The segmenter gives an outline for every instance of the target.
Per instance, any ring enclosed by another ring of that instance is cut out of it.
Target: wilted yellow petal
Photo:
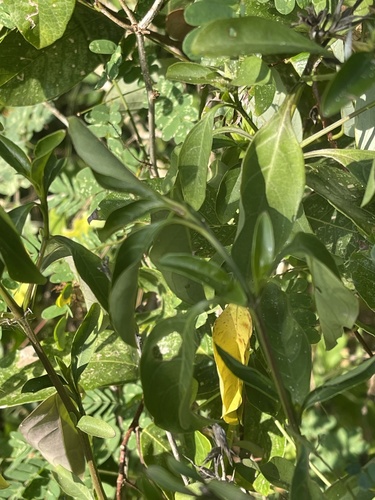
[[[241,413],[243,381],[237,378],[227,367],[217,351],[215,344],[219,346],[238,361],[247,366],[250,352],[249,345],[252,332],[252,322],[250,314],[247,308],[231,304],[229,304],[215,322],[212,335],[214,346],[214,355],[220,382],[220,390],[223,408],[222,412],[222,416],[225,421],[230,424],[237,424],[241,419]]]

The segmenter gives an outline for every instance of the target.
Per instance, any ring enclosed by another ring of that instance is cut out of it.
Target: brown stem
[[[373,357],[374,355],[372,351],[364,339],[358,331],[359,330],[354,330],[353,332],[356,338],[362,346],[366,352],[370,357]]]
[[[134,416],[134,417],[125,434],[120,447],[119,470],[117,479],[116,484],[116,500],[121,500],[122,496],[122,489],[126,481],[126,475],[125,471],[126,465],[126,451],[128,442],[132,433],[135,432],[139,425],[139,419],[142,413],[144,406],[143,400],[141,401]]]

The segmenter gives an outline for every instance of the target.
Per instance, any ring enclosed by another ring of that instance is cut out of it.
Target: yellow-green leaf
[[[247,365],[250,353],[249,348],[249,344],[252,332],[252,320],[249,312],[247,308],[231,304],[230,303],[216,321],[213,328],[214,355],[220,382],[220,391],[223,405],[222,416],[225,421],[230,424],[237,424],[241,419],[243,381],[236,377],[228,368],[218,353],[216,346],[220,347],[244,365]]]

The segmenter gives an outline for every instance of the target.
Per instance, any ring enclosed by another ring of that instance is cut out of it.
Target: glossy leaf
[[[208,424],[207,420],[192,412],[190,408],[193,378],[193,369],[195,350],[194,329],[195,317],[190,312],[190,316],[179,316],[159,321],[145,340],[140,365],[141,377],[144,394],[145,405],[153,417],[156,425],[172,432],[184,432],[193,431]]]
[[[115,430],[110,424],[99,418],[94,417],[86,415],[80,418],[76,426],[82,431],[89,435],[105,439],[113,438],[116,434]]]
[[[39,0],[36,2],[25,2],[21,0],[4,0],[4,3],[8,10],[12,20],[18,29],[29,43],[38,49],[48,46],[60,38],[63,34],[74,10],[75,0],[59,0],[59,3],[52,0]]]
[[[178,168],[182,191],[185,201],[191,205],[195,210],[199,210],[205,199],[208,165],[211,152],[212,142],[212,134],[214,115],[211,111],[189,132],[181,148],[178,159]]]
[[[374,196],[375,192],[375,160],[374,158],[371,168],[366,188],[361,205],[361,209],[362,208],[371,202]]]
[[[184,39],[184,52],[193,58],[200,57],[220,57],[224,56],[233,57],[258,53],[266,55],[271,54],[290,54],[302,52],[307,52],[317,54],[327,54],[324,49],[301,34],[277,22],[262,18],[249,16],[235,19],[222,19],[210,22],[204,26],[193,31]]]
[[[118,43],[124,31],[98,12],[77,2],[73,15],[68,24],[63,36],[47,47],[38,50],[27,42],[17,30],[10,31],[1,41],[0,73],[0,102],[9,106],[25,106],[51,100],[66,92],[92,72],[101,62],[101,57],[89,51],[89,41],[100,38],[105,38]],[[54,2],[57,6],[60,2]]]
[[[72,374],[75,381],[77,383],[88,364],[95,350],[97,340],[100,326],[100,306],[97,304],[93,304],[80,325],[73,339],[71,350],[71,364]]]
[[[269,83],[271,78],[271,73],[267,65],[263,62],[261,58],[254,56],[249,56],[240,61],[237,70],[236,75],[234,79],[232,79],[231,84],[237,86],[242,86],[263,85]]]
[[[325,116],[329,117],[339,112],[341,108],[364,93],[374,85],[375,71],[375,61],[372,52],[360,52],[352,55],[344,64],[341,69],[328,85],[322,97],[321,106],[322,112]]]
[[[262,283],[268,276],[274,263],[275,257],[275,246],[273,230],[271,219],[267,212],[263,212],[259,216],[254,229],[253,246],[251,254],[252,260],[251,264],[252,268],[252,275],[256,292],[259,293]]]
[[[253,236],[258,217],[263,212],[267,212],[272,222],[275,244],[275,252],[278,253],[290,236],[298,212],[305,187],[305,168],[301,149],[294,135],[290,117],[292,102],[289,98],[267,124],[258,131],[249,147],[243,160],[242,172],[240,210],[237,234],[232,253],[237,264],[245,275],[249,277],[251,264],[250,257],[253,246]]]
[[[373,357],[364,361],[356,367],[337,377],[332,378],[319,387],[313,390],[306,398],[303,404],[303,408],[306,409],[313,406],[317,403],[321,403],[330,399],[352,388],[361,383],[368,381],[375,374],[375,358]]]
[[[46,278],[42,275],[30,258],[25,249],[16,228],[11,219],[0,205],[0,254],[7,268],[9,274],[11,278],[17,281],[25,283],[45,284]]]
[[[246,366],[250,356],[250,340],[252,333],[252,320],[249,312],[247,308],[239,306],[233,304],[229,304],[215,322],[213,329],[212,337],[214,345],[214,356],[220,383],[220,390],[222,402],[222,417],[224,421],[232,425],[238,424],[242,418],[242,401],[243,381],[236,376],[226,365],[217,350],[217,346],[229,354],[238,361]]]
[[[0,156],[12,167],[16,170],[16,172],[28,179],[30,178],[31,163],[26,154],[22,150],[22,149],[9,139],[1,134],[0,137]]]
[[[82,245],[62,236],[55,236],[54,240],[67,248],[72,256],[78,273],[83,280],[88,285],[103,308],[108,311],[109,280],[103,268],[103,264],[101,259]]]
[[[35,206],[35,202],[29,202],[31,203],[26,203],[9,211],[8,214],[19,234],[21,234],[23,230],[26,220],[30,212]]]
[[[158,267],[162,272],[165,270],[177,273],[213,288],[220,297],[227,302],[234,302],[243,305],[246,303],[246,298],[238,282],[233,280],[224,270],[213,261],[207,261],[193,255],[181,253],[169,253],[158,260]]]
[[[79,476],[85,471],[85,461],[82,446],[79,435],[66,409],[58,395],[54,394],[42,403],[34,410],[30,414],[22,423],[19,429],[29,444],[38,450],[48,462],[56,466],[60,465]]]
[[[156,192],[150,188],[147,184],[141,181],[115,156],[109,150],[83,123],[82,121],[75,117],[68,118],[69,124],[69,132],[75,148],[78,154],[94,172],[99,183],[104,187],[118,191],[122,191],[136,194],[144,198],[155,199],[160,199]]]
[[[308,393],[310,387],[311,365],[311,347],[303,329],[298,324],[290,313],[288,302],[286,295],[277,285],[271,282],[266,285],[261,296],[261,315],[265,326],[265,330],[271,344],[280,375],[285,386],[288,390],[294,403],[301,404]]]
[[[249,403],[265,413],[276,414],[279,407],[279,398],[275,389],[272,383],[269,379],[253,368],[242,364],[217,345],[216,344],[216,349],[226,365],[233,373],[237,377],[242,380],[249,389],[247,392]]]

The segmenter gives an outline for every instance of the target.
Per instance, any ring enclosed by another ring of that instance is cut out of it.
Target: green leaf
[[[309,187],[326,199],[339,211],[341,212],[355,224],[360,232],[366,236],[370,241],[375,242],[375,234],[374,230],[375,224],[375,215],[367,208],[360,208],[362,202],[364,193],[362,183],[359,182],[354,175],[335,167],[328,163],[320,162],[319,165],[315,165],[308,171],[306,180]]]
[[[236,500],[248,500],[250,495],[244,493],[239,489],[237,485],[232,484],[228,482],[218,481],[220,480],[212,479],[207,485],[208,490],[215,495],[215,497],[221,500],[229,500],[227,499]]]
[[[304,158],[307,159],[317,157],[321,157],[332,158],[343,166],[353,171],[351,167],[357,163],[371,161],[375,160],[375,151],[371,151],[354,149],[321,149],[304,153]]]
[[[75,5],[75,0],[60,0],[57,2],[54,0],[39,0],[31,2],[26,2],[22,0],[4,0],[4,3],[7,8],[12,19],[17,28],[28,42],[38,49],[48,46],[57,40],[62,37],[73,12]]]
[[[104,241],[108,238],[115,232],[125,228],[130,224],[140,219],[140,218],[153,211],[162,209],[162,203],[158,200],[138,200],[129,203],[125,206],[111,212],[107,219],[104,227],[98,230],[98,234],[101,240]],[[164,208],[168,208],[166,204]]]
[[[261,58],[254,56],[249,56],[240,61],[237,69],[236,76],[231,82],[232,85],[239,86],[243,86],[262,85],[270,83],[271,75],[270,69],[268,67],[262,60]]]
[[[196,430],[208,424],[208,420],[193,413],[190,407],[193,378],[193,369],[195,350],[194,330],[195,318],[194,309],[188,315],[174,317],[159,321],[145,340],[140,365],[141,377],[144,394],[145,405],[153,417],[156,425],[172,432],[187,432]]]
[[[53,153],[54,149],[64,140],[66,133],[64,130],[59,130],[41,139],[37,144],[34,152],[35,158],[32,163],[31,170],[31,180],[41,196],[45,197],[52,182],[60,172],[63,165],[63,161],[59,161],[54,158]]]
[[[9,487],[10,486],[8,482],[4,479],[4,478],[0,473],[0,489],[5,489]]]
[[[42,403],[34,410],[30,414],[21,424],[19,428],[28,443],[39,451],[48,462],[55,466],[60,465],[79,476],[85,471],[85,461],[82,446],[79,435],[69,415],[58,394],[54,394]]]
[[[115,156],[108,149],[79,119],[75,117],[68,118],[69,124],[69,132],[75,148],[78,154],[93,170],[99,183],[105,188],[132,193],[136,194],[144,198],[160,200],[160,196],[149,187],[146,183],[141,181]]]
[[[259,293],[263,282],[269,275],[275,260],[275,246],[272,222],[267,212],[263,212],[259,216],[255,225],[253,241],[253,246],[251,254],[252,277],[253,277],[256,293]]]
[[[155,464],[166,466],[167,464],[167,457],[171,455],[170,445],[167,439],[165,431],[153,423],[152,423],[142,430],[140,441],[142,455],[147,466]]]
[[[192,244],[189,230],[175,221],[171,220],[171,223],[161,229],[155,236],[150,255],[152,261],[158,268],[159,259],[170,253],[192,253]],[[199,301],[205,299],[203,287],[189,277],[185,277],[175,273],[164,270],[163,275],[166,282],[176,296],[188,304],[194,304]]]
[[[172,81],[184,82],[189,84],[200,85],[210,84],[213,85],[222,85],[226,83],[222,76],[213,69],[196,63],[188,62],[178,62],[168,67],[166,75],[166,78]]]
[[[46,282],[46,278],[42,275],[30,258],[25,249],[16,228],[11,219],[0,205],[0,254],[7,268],[9,274],[11,278],[17,281],[27,283],[43,284]]]
[[[254,368],[247,366],[245,366],[230,355],[217,345],[215,346],[224,362],[233,373],[236,376],[245,382],[246,386],[250,388],[247,392],[249,403],[259,409],[260,411],[272,414],[276,414],[279,407],[279,399],[276,391],[271,381]]]
[[[366,188],[361,205],[361,209],[362,208],[369,203],[370,203],[374,196],[375,192],[375,160],[374,158],[371,168]]]
[[[254,232],[258,217],[263,212],[267,212],[272,222],[275,242],[275,252],[278,253],[290,236],[294,222],[297,217],[305,186],[305,168],[301,149],[296,139],[291,123],[291,113],[292,99],[287,99],[277,113],[256,134],[243,160],[242,173],[240,210],[237,235],[233,247],[232,254],[237,264],[246,277],[250,274],[251,261],[250,257],[253,244]]]
[[[99,38],[106,38],[117,43],[123,35],[123,30],[101,14],[92,9],[77,2],[75,10],[63,36],[53,44],[39,50],[29,44],[17,30],[10,31],[1,41],[0,73],[0,102],[10,106],[26,106],[53,99],[66,92],[83,79],[90,73],[102,62],[101,57],[91,52],[88,46],[90,41]],[[53,3],[59,4],[60,0]]]
[[[108,311],[109,280],[103,269],[103,264],[100,258],[80,244],[73,241],[68,238],[61,236],[55,236],[54,240],[67,248],[72,256],[78,273],[85,283],[88,285],[103,308]]]
[[[101,312],[99,304],[93,304],[80,325],[73,339],[71,350],[71,366],[73,378],[77,384],[83,372],[86,368],[95,350],[97,340],[100,326],[100,322],[99,320]]]
[[[275,0],[275,6],[278,11],[279,12],[283,15],[286,15],[292,12],[295,6],[295,0]]]
[[[297,460],[290,491],[290,500],[299,500],[302,498],[305,500],[321,500],[322,496],[322,492],[316,483],[310,478],[309,471],[309,453],[307,449],[303,444],[298,445]]]
[[[294,403],[301,404],[308,393],[310,387],[311,365],[311,348],[304,331],[290,313],[286,294],[275,284],[270,282],[264,288],[261,298],[261,314],[265,327],[266,332],[272,347],[277,365],[284,384],[288,390]]]
[[[184,16],[187,23],[192,26],[198,26],[200,25],[216,19],[222,19],[234,17],[236,0],[201,0],[200,2],[196,2],[187,6],[184,12]]]
[[[183,47],[184,51],[190,58],[205,57],[233,57],[258,53],[263,55],[280,54],[296,54],[300,52],[325,55],[327,51],[304,36],[278,22],[258,17],[249,16],[235,19],[222,19],[211,22],[201,28],[195,30],[188,34],[184,41]]]
[[[353,54],[343,65],[341,69],[327,86],[321,100],[321,111],[327,118],[337,113],[349,102],[362,95],[374,85],[375,71],[375,62],[372,52],[359,52]]]
[[[160,486],[164,489],[171,491],[178,492],[186,494],[193,496],[193,493],[190,492],[190,490],[183,486],[182,482],[181,482],[173,475],[162,467],[158,465],[151,465],[147,468],[146,473],[147,475]]]
[[[332,257],[321,242],[313,235],[298,233],[291,244],[284,250],[285,254],[289,253],[298,256],[303,256],[306,260],[310,270],[314,286],[314,294],[321,327],[324,337],[327,350],[332,349],[336,344],[337,339],[342,335],[344,326],[351,329],[358,315],[359,309],[358,301],[354,295],[347,289],[341,281]]]
[[[55,478],[65,493],[73,498],[78,498],[84,500],[94,500],[94,498],[90,491],[76,474],[74,474],[65,468],[59,465],[55,467],[55,471],[53,471]]]
[[[24,152],[18,146],[5,136],[0,135],[0,156],[12,167],[16,170],[16,172],[28,179],[30,179],[31,164],[30,161]]]
[[[216,209],[217,215],[221,223],[225,224],[231,219],[232,219],[238,209],[240,197],[241,175],[241,168],[236,166],[226,172],[222,178],[217,195],[216,202]]]
[[[362,251],[360,252],[354,252],[351,254],[347,269],[351,276],[357,292],[358,292],[361,297],[371,309],[375,310],[375,291],[374,287],[375,273],[375,264],[372,258],[371,253]]]
[[[175,272],[203,284],[207,285],[214,289],[219,296],[227,303],[234,303],[245,306],[246,304],[246,297],[238,282],[233,280],[227,272],[223,270],[220,266],[213,261],[207,261],[193,255],[181,253],[169,253],[158,259],[158,266],[161,271],[168,270],[166,271]]]
[[[116,433],[115,429],[108,423],[103,420],[99,418],[94,417],[85,415],[80,418],[77,424],[77,427],[84,432],[89,435],[105,439],[109,439],[115,437]]]
[[[26,220],[30,212],[36,205],[33,201],[29,203],[26,203],[9,211],[8,214],[14,225],[19,234],[21,234],[23,230]]]
[[[294,465],[286,458],[276,456],[271,458],[269,462],[259,466],[262,473],[269,482],[274,485],[285,490],[289,490],[291,485],[293,476],[295,469]]]
[[[187,136],[180,151],[178,159],[178,167],[180,180],[183,194],[185,201],[191,205],[195,210],[199,210],[204,201],[206,194],[207,171],[212,145],[212,131],[213,127],[214,113],[211,111],[197,124],[192,129]]]
[[[23,385],[21,393],[26,393],[28,392],[35,393],[47,388],[53,387],[52,381],[48,375],[42,375],[44,376],[36,377],[34,378],[29,380]],[[62,377],[58,375],[64,385],[66,382]]]
[[[350,370],[344,374],[333,378],[324,383],[323,385],[310,392],[303,403],[303,408],[306,409],[311,407],[318,403],[321,403],[330,399],[352,388],[361,383],[368,381],[375,374],[375,358],[367,359],[355,368]]]
[[[90,51],[97,54],[106,54],[110,55],[114,53],[116,51],[117,45],[113,42],[109,40],[95,40],[89,44]]]

